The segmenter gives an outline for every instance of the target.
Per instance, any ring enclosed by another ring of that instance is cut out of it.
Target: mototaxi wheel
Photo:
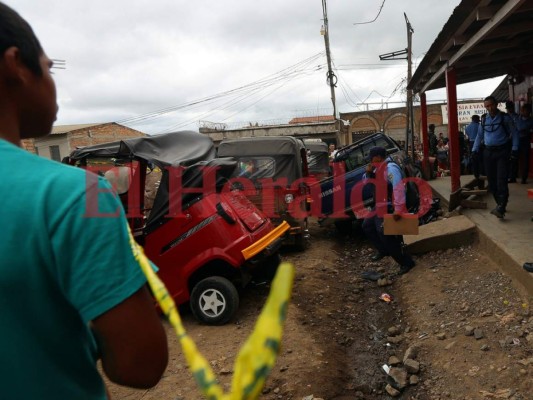
[[[190,303],[191,311],[197,320],[208,325],[222,325],[230,321],[236,312],[239,306],[239,295],[234,284],[226,278],[218,276],[213,276],[202,280],[195,285],[191,293]]]

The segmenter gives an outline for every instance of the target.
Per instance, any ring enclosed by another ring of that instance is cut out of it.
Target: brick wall
[[[34,140],[32,139],[22,139],[21,142],[21,147],[31,153],[37,154],[36,153],[35,146],[34,144]]]
[[[52,134],[41,138],[22,140],[21,144],[23,148],[30,152],[38,154],[46,158],[51,158],[50,150],[51,146],[58,146],[60,158],[67,156],[72,151],[79,147],[97,144],[112,142],[127,138],[147,136],[144,133],[115,123],[105,123],[98,125],[77,129],[69,132]]]
[[[114,123],[109,123],[88,128],[80,129],[72,132],[68,134],[68,138],[70,149],[73,150],[79,147],[112,142],[128,138],[147,136],[145,134],[139,131]]]

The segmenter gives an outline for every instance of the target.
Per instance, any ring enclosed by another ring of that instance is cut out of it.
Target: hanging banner
[[[487,112],[482,101],[477,103],[470,103],[458,104],[457,106],[458,124],[467,124],[471,122],[472,115],[481,115]],[[442,113],[443,125],[448,125],[448,112],[447,105],[441,105]],[[505,112],[505,104],[501,102],[498,106],[499,110]]]

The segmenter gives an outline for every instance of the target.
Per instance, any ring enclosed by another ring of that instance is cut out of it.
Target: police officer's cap
[[[387,157],[387,152],[384,147],[376,146],[374,147],[372,147],[369,152],[368,157],[369,160],[372,160],[374,157],[379,156],[384,159]]]

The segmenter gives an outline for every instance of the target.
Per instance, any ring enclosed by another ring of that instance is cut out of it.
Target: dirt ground
[[[497,266],[484,256],[478,245],[426,254],[415,258],[417,266],[405,276],[393,276],[399,269],[389,257],[376,264],[370,261],[373,251],[355,230],[351,236],[338,236],[333,227],[323,228],[311,223],[311,247],[303,253],[283,251],[283,260],[293,262],[297,272],[280,355],[263,391],[261,399],[337,399],[386,399],[392,396],[402,399],[507,399],[520,400],[533,399],[533,312],[530,307],[533,299],[499,270]],[[236,320],[222,327],[200,326],[187,311],[182,315],[186,328],[203,354],[209,360],[223,387],[229,390],[236,354],[250,332],[268,294],[268,286],[251,286],[242,293],[240,311]],[[169,327],[170,362],[162,381],[152,390],[140,391],[109,385],[113,400],[194,400],[203,398],[186,366],[177,340]],[[385,286],[378,286],[377,282],[362,279],[361,272],[373,269],[386,275]],[[379,298],[385,293],[391,296],[391,303]],[[392,368],[387,376],[383,369],[384,365]]]

